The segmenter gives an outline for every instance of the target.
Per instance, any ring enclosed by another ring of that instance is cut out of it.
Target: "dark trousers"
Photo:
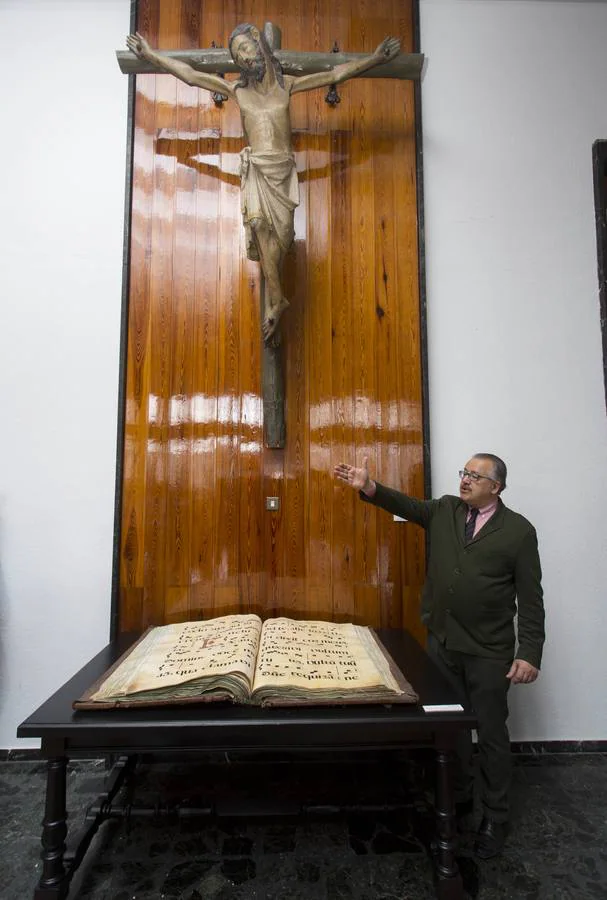
[[[510,683],[506,677],[511,665],[510,661],[475,656],[447,649],[433,634],[429,634],[427,648],[429,655],[475,712],[478,722],[477,730],[480,776],[480,797],[484,815],[498,822],[507,822],[509,810],[509,793],[511,778],[511,761],[510,740],[507,726],[508,710],[507,695]],[[457,750],[459,763],[456,781],[456,800],[462,800],[472,796],[474,777],[472,766],[472,741],[470,732],[461,732]]]

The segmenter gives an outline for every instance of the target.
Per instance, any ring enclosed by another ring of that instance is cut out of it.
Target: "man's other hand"
[[[519,659],[515,659],[506,677],[511,680],[511,684],[528,683],[533,683],[537,678],[540,670],[524,660]]]

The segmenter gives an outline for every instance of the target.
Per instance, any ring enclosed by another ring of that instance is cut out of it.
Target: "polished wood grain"
[[[259,264],[247,260],[240,213],[239,152],[244,143],[239,112],[233,100],[217,108],[209,92],[192,88],[167,75],[140,75],[136,82],[120,574],[120,629],[240,611],[350,620],[375,626],[408,626],[420,639],[419,599],[425,564],[423,533],[365,504],[331,477],[335,462],[368,459],[373,472],[384,482],[423,496],[422,409],[414,95],[409,82],[359,79],[339,86],[340,103],[332,108],[324,102],[325,89],[293,97],[291,113],[301,197],[295,216],[295,242],[285,261],[284,282],[290,305],[281,322],[287,440],[283,451],[263,447]],[[226,45],[231,30],[240,23],[274,21],[281,28],[283,49],[329,51],[335,42],[346,51],[369,52],[388,34],[398,35],[405,50],[413,50],[411,0],[294,0],[288,4],[247,0],[138,0],[138,29],[162,50]],[[278,512],[265,509],[269,496],[280,498]]]

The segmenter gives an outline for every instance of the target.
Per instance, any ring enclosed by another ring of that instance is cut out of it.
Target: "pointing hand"
[[[337,464],[334,468],[334,475],[337,479],[349,484],[354,490],[364,490],[370,487],[370,481],[368,467],[368,457],[364,457],[362,467],[358,468],[342,463]]]

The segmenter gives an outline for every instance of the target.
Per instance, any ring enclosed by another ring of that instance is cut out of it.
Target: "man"
[[[510,684],[534,682],[538,676],[544,639],[544,614],[541,572],[535,528],[522,516],[508,509],[499,497],[506,486],[507,467],[499,457],[488,453],[477,453],[461,469],[459,497],[446,495],[437,500],[423,501],[402,494],[370,479],[366,457],[360,469],[341,463],[334,470],[335,476],[360,492],[362,499],[428,529],[430,551],[427,575],[422,597],[422,619],[428,629],[428,652],[474,709],[478,722],[478,745],[483,816],[474,845],[477,855],[485,860],[501,852],[507,831],[511,769],[507,695]],[[472,811],[471,737],[467,734],[458,748],[459,766],[455,808],[462,812]],[[518,611],[518,645],[515,653],[514,617]]]
[[[229,82],[216,75],[204,73],[153,50],[139,33],[127,37],[127,47],[139,57],[149,60],[188,84],[226,95],[239,104],[247,145],[241,153],[241,205],[246,234],[248,258],[259,261],[266,280],[262,329],[265,342],[269,342],[275,333],[280,318],[288,303],[282,292],[280,277],[283,259],[294,238],[294,210],[299,202],[298,184],[292,145],[290,114],[290,98],[293,94],[339,83],[394,58],[400,51],[400,42],[393,38],[386,38],[370,56],[336,66],[330,71],[296,77],[284,75],[263,34],[254,25],[242,24],[235,29],[229,39],[230,54],[243,75],[238,82]]]

